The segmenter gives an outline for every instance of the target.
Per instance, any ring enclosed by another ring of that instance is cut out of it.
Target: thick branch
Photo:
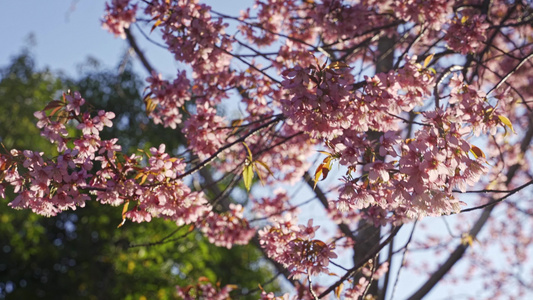
[[[357,263],[340,278],[336,283],[332,285],[318,296],[320,299],[326,296],[336,288],[350,277],[358,270],[365,265],[368,261],[376,256],[385,246],[389,244],[399,231],[401,226],[397,227],[394,227],[391,233],[387,239],[378,245],[377,245],[370,251]]]
[[[126,28],[124,29],[128,42],[135,52],[139,58],[141,62],[150,75],[154,72],[154,69],[150,64],[143,53],[138,46],[135,39],[131,33],[130,28]]]
[[[327,198],[322,190],[317,186],[315,187],[314,181],[307,171],[304,175],[304,180],[312,190],[313,188],[317,197],[326,209],[330,208],[328,203]],[[342,233],[347,237],[348,237],[354,241],[355,241],[355,237],[351,231],[348,225],[347,225],[343,223],[339,223],[338,226]]]

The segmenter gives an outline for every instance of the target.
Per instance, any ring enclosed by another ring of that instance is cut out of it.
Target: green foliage
[[[7,149],[19,149],[30,146],[35,150],[52,152],[54,147],[48,142],[44,138],[40,138],[40,131],[35,125],[35,119],[32,112],[42,109],[48,102],[54,98],[62,87],[61,80],[54,78],[50,72],[46,70],[39,72],[34,72],[35,64],[31,57],[26,52],[13,60],[13,63],[8,67],[0,71],[0,140]]]
[[[89,201],[86,207],[63,213],[53,218],[45,218],[27,211],[18,211],[7,208],[7,204],[14,195],[7,195],[9,199],[0,201],[0,298],[17,299],[175,299],[175,285],[183,286],[196,283],[197,278],[204,276],[222,284],[239,284],[243,290],[252,290],[274,276],[266,267],[260,267],[261,254],[252,246],[242,246],[230,251],[210,244],[197,231],[190,231],[188,227],[179,228],[172,222],[156,219],[149,223],[138,224],[128,222],[118,230],[117,225],[121,223],[121,207],[108,207]],[[66,87],[80,91],[86,100],[97,108],[116,112],[115,126],[102,134],[103,138],[118,137],[122,145],[127,149],[147,148],[165,142],[169,149],[177,149],[183,143],[174,138],[175,134],[151,123],[146,116],[139,91],[143,84],[127,65],[117,77],[116,72],[95,70],[86,73],[78,80],[56,78],[48,71],[36,71],[34,62],[28,54],[24,53],[13,61],[12,65],[0,71],[0,138],[7,148],[28,149],[52,152],[53,147],[44,139],[39,137],[33,112],[42,108],[49,101],[60,96],[60,90]],[[258,293],[237,297],[241,299],[258,299]],[[276,286],[269,286],[269,290],[276,290]]]

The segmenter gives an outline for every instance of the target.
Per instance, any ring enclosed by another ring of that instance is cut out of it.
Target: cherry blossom
[[[501,291],[500,282],[514,282],[518,286],[533,286],[510,268],[500,269],[467,250],[480,233],[466,227],[470,210],[484,210],[473,229],[489,224],[491,241],[509,239],[512,245],[503,244],[508,261],[525,261],[531,242],[520,220],[530,220],[531,208],[514,194],[527,195],[526,189],[531,183],[532,96],[531,67],[531,8],[522,2],[417,0],[313,1],[254,0],[254,5],[230,16],[196,0],[162,1],[113,0],[106,4],[102,26],[116,36],[135,40],[129,29],[134,22],[164,44],[180,69],[166,79],[148,64],[144,104],[154,123],[177,130],[176,135],[186,139],[184,155],[175,158],[176,149],[167,149],[165,145],[126,154],[117,138],[103,140],[99,133],[113,125],[114,112],[91,110],[78,92],[69,92],[34,114],[41,135],[57,146],[57,156],[29,150],[6,149],[0,153],[0,197],[12,190],[16,195],[8,206],[48,216],[85,206],[86,200],[123,207],[122,219],[141,223],[161,218],[199,230],[214,245],[229,248],[255,241],[262,252],[295,287],[291,293],[278,296],[261,288],[261,299],[323,299],[333,292],[347,299],[358,299],[381,287],[388,295],[386,281],[378,282],[396,262],[407,263],[397,256],[413,246],[439,253],[454,251],[452,244],[469,258],[466,279],[479,275],[496,295],[523,295],[523,291]],[[400,229],[450,215],[459,215],[458,237],[430,237],[424,242],[413,236],[406,245],[391,244]],[[237,286],[218,287],[201,278],[196,285],[176,288],[178,298],[228,299]],[[324,207],[323,218],[301,217],[310,202]],[[355,255],[373,235],[378,238],[365,255]],[[337,266],[337,258],[350,255],[351,265]],[[300,201],[300,188],[313,195],[312,200]],[[336,282],[323,286],[321,279],[328,277]],[[506,229],[506,222],[517,228],[513,234]],[[424,289],[420,289],[412,298],[423,298]],[[498,209],[498,216],[484,218]],[[416,270],[430,270],[412,263]],[[487,242],[486,232],[479,238]],[[146,59],[138,48],[137,55]]]

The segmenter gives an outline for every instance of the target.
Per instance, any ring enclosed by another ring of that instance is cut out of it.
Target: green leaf
[[[243,170],[243,178],[245,186],[248,192],[249,192],[252,184],[252,181],[254,176],[253,169],[253,165],[251,162],[247,162]]]

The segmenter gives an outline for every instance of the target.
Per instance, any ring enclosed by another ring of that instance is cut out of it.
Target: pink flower
[[[103,18],[102,23],[102,27],[115,35],[125,39],[126,37],[124,29],[129,28],[131,23],[135,22],[135,16],[137,8],[136,4],[128,8],[130,0],[112,0],[111,3],[106,3],[106,12]]]
[[[390,177],[389,171],[387,170],[391,170],[394,168],[391,164],[380,161],[378,161],[371,163],[367,164],[364,166],[364,170],[369,172],[368,177],[371,182],[375,182],[379,180],[385,182],[389,181]]]
[[[68,104],[67,103],[66,109],[67,111],[74,112],[75,116],[80,114],[80,107],[85,103],[85,99],[81,97],[80,93],[76,91],[76,92],[69,94],[64,94],[64,96]]]
[[[465,54],[476,51],[476,50],[486,38],[485,34],[489,24],[483,21],[485,21],[483,16],[466,13],[462,18],[457,17],[447,31],[445,39],[448,43],[448,46],[454,50],[460,52],[461,54]]]

